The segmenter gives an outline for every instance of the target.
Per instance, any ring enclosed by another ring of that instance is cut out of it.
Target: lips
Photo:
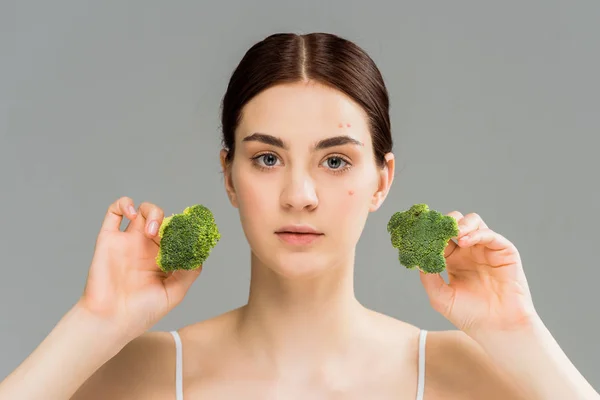
[[[311,234],[315,234],[319,235],[323,233],[320,232],[315,228],[309,225],[288,225],[282,227],[275,232],[278,233],[288,233]]]
[[[289,244],[298,245],[305,245],[310,244],[316,241],[324,235],[313,227],[306,225],[289,225],[281,228],[275,232],[280,239],[285,242]]]
[[[320,234],[304,233],[299,233],[281,232],[276,234],[280,239],[289,244],[296,245],[306,245],[311,244],[320,239],[324,235]]]

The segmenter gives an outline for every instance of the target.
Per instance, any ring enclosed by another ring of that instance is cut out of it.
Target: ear
[[[238,208],[237,198],[234,187],[232,177],[231,168],[231,164],[226,161],[226,158],[229,152],[223,148],[220,152],[220,160],[223,176],[224,174],[224,182],[226,191],[231,204],[236,208]]]
[[[391,187],[394,177],[394,171],[395,165],[394,156],[392,152],[385,154],[385,165],[379,170],[378,189],[374,194],[372,198],[372,202],[371,206],[369,210],[371,212],[376,211],[380,207],[387,196]]]

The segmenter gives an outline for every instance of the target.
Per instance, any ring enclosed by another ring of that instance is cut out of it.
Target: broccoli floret
[[[221,238],[220,234],[211,211],[203,205],[194,205],[186,208],[181,214],[174,214],[168,217],[164,218],[159,230],[160,243],[159,250],[156,260],[157,265],[165,272],[173,271],[178,269],[191,270],[199,268],[209,255],[211,250]]]
[[[417,268],[425,273],[441,273],[446,267],[444,252],[450,238],[457,236],[459,232],[457,221],[452,216],[446,216],[435,210],[430,210],[426,204],[415,204],[408,210],[394,213],[388,222],[387,230],[390,234],[393,247],[398,249],[400,263],[409,269]]]

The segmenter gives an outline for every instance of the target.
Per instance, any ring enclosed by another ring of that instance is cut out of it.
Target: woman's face
[[[341,92],[318,84],[297,83],[276,86],[266,90],[251,100],[244,108],[241,122],[236,132],[236,148],[233,162],[225,174],[225,184],[231,203],[238,208],[244,233],[255,256],[266,266],[286,277],[312,276],[350,260],[369,213],[380,206],[393,180],[393,156],[388,154],[387,168],[379,169],[374,161],[371,135],[368,130],[366,115],[359,105]],[[281,233],[291,226],[313,228],[319,235]],[[221,151],[222,167],[226,151]]]

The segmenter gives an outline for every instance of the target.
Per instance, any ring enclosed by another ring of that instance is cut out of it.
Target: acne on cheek
[[[351,196],[354,195],[354,190],[348,190],[348,194]]]

